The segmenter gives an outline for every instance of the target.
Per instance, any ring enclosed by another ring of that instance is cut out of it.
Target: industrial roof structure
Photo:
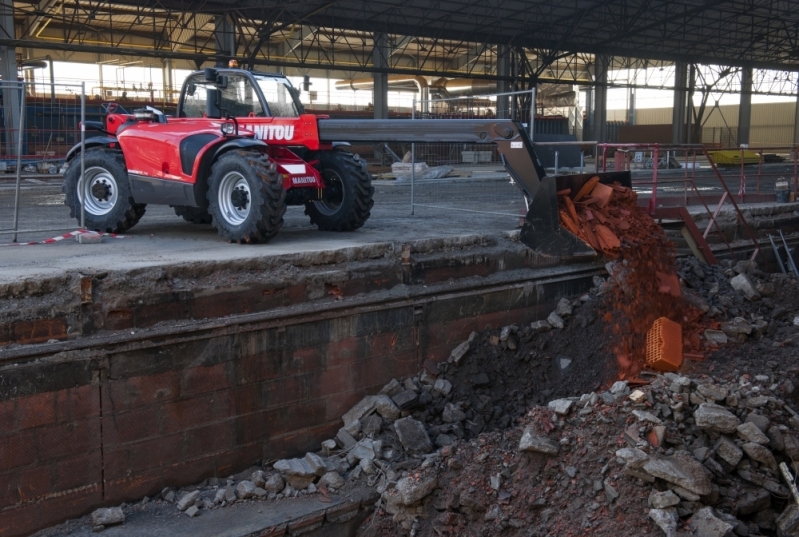
[[[492,72],[490,51],[499,46],[526,49],[534,60],[533,71],[581,54],[603,54],[633,58],[792,70],[799,70],[799,11],[792,0],[299,0],[191,1],[181,0],[135,1],[13,0],[15,31],[2,27],[0,45],[68,51],[124,54],[198,61],[217,55],[214,33],[223,17],[234,30],[238,52],[252,57],[254,63],[313,67],[322,65],[335,68],[369,71],[369,61],[360,62],[351,56],[370,56],[373,34],[388,34],[392,70],[449,72],[470,76]],[[576,77],[589,58],[574,64]]]

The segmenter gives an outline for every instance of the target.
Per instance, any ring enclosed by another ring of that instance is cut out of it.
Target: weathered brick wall
[[[425,270],[408,269],[405,274],[426,293],[386,296],[384,303],[362,290],[383,286],[379,273],[365,273],[351,284],[339,283],[349,297],[361,292],[363,300],[339,303],[308,302],[301,312],[273,305],[269,315],[233,317],[210,327],[187,330],[169,327],[125,340],[110,338],[99,344],[79,339],[56,352],[36,354],[0,367],[0,535],[24,535],[103,505],[113,505],[151,495],[166,486],[190,485],[210,476],[226,477],[255,463],[317,449],[321,441],[334,435],[341,424],[340,416],[367,393],[374,393],[389,380],[416,374],[425,359],[443,360],[471,331],[529,322],[547,315],[559,297],[584,292],[599,269],[582,269],[578,278],[571,274],[543,276],[530,272],[531,281],[485,282],[458,290],[451,284],[456,278],[507,269],[496,258],[476,257],[428,263]],[[244,288],[237,299],[230,290],[222,290],[225,300],[209,300],[200,317],[243,311],[239,305],[256,303],[254,296],[275,296]],[[192,309],[204,298],[194,295]],[[282,304],[291,304],[291,298],[281,297]]]

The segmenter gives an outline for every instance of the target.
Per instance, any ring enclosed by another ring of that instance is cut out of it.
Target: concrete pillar
[[[635,125],[636,121],[635,88],[630,87],[629,91],[627,120],[630,125]]]
[[[497,48],[497,76],[507,78],[504,80],[500,77],[497,82],[497,93],[504,93],[510,92],[511,88],[511,83],[509,79],[511,75],[511,66],[512,62],[510,46],[500,44]],[[497,119],[508,119],[509,115],[510,101],[509,96],[497,96]]]
[[[586,121],[584,125],[582,140],[594,140],[593,130],[594,96],[593,88],[589,87],[585,89],[585,104],[586,102],[585,115]]]
[[[753,80],[753,72],[752,68],[745,68],[743,71],[741,96],[739,110],[738,133],[738,146],[744,144],[748,145],[750,141],[751,107],[751,96]]]
[[[162,66],[163,64],[163,76],[162,74],[165,95],[164,96],[167,101],[171,102],[173,94],[173,75],[173,61],[171,58],[163,59]]]
[[[605,55],[598,55],[595,57],[594,72],[595,93],[594,102],[593,133],[595,138],[599,143],[603,143],[607,142],[607,87],[608,77],[609,57]]]
[[[6,147],[9,155],[16,155],[18,142],[16,130],[20,123],[20,92],[16,90],[4,89],[3,94],[3,102],[5,122],[3,126],[6,130]],[[15,48],[10,46],[0,46],[0,76],[5,83],[9,82],[13,83],[17,82],[18,74]],[[0,35],[5,38],[15,39],[15,28],[13,18],[13,0],[0,0]]]
[[[795,112],[795,121],[794,134],[793,138],[794,144],[799,145],[799,92],[797,96]]]
[[[675,65],[675,86],[673,98],[672,132],[671,143],[676,144],[683,144],[687,141],[686,130],[687,96],[688,77],[687,72],[688,66],[683,62],[677,62]]]
[[[215,19],[215,48],[217,55],[222,56],[216,63],[216,67],[227,67],[229,59],[235,58],[237,50],[236,43],[236,37],[235,26],[229,14],[224,16],[217,16]]]
[[[388,75],[386,70],[382,72],[374,72],[373,77],[374,82],[373,91],[374,119],[388,119]],[[388,59],[390,53],[386,34],[382,33],[375,33],[373,38],[374,42],[373,55],[373,66],[377,69],[388,70]]]

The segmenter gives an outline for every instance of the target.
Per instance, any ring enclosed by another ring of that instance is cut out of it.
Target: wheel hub
[[[250,201],[248,192],[242,187],[240,186],[232,190],[231,197],[231,202],[234,207],[239,210],[245,210]]]
[[[91,193],[95,199],[101,202],[107,202],[112,195],[112,191],[110,185],[103,179],[94,183],[91,187]]]

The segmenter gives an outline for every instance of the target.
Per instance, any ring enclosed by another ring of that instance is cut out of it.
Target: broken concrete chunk
[[[250,481],[251,481],[258,487],[263,487],[265,483],[265,476],[263,470],[254,471],[250,477]]]
[[[430,453],[433,448],[432,444],[423,424],[411,417],[405,417],[394,422],[394,428],[402,445],[409,454],[423,454]]]
[[[273,465],[274,469],[281,473],[285,478],[289,485],[296,489],[300,490],[306,488],[315,479],[316,475],[315,471],[311,467],[304,459],[289,459],[278,461]],[[237,493],[239,492],[237,486]]]
[[[649,458],[642,467],[644,471],[655,477],[677,485],[700,496],[710,494],[712,490],[712,484],[704,466],[690,455],[678,451],[676,454],[670,457]]]
[[[735,526],[717,517],[712,507],[704,507],[695,513],[689,521],[689,525],[697,537],[727,537]]]
[[[742,447],[745,454],[750,458],[764,465],[773,470],[777,470],[777,464],[774,456],[769,449],[762,445],[752,442],[747,442]]]
[[[677,533],[677,524],[678,520],[677,509],[673,508],[661,509],[650,509],[649,516],[661,529],[665,533],[666,537],[676,537]]]
[[[553,327],[559,329],[563,329],[565,325],[563,320],[556,312],[552,312],[547,318],[547,322]]]
[[[248,480],[243,480],[237,484],[236,489],[236,494],[239,499],[247,499],[253,497],[256,487],[254,483]]]
[[[278,474],[273,474],[266,480],[263,487],[267,492],[276,494],[280,493],[284,490],[285,486],[285,482],[282,477]]]
[[[769,444],[769,439],[753,422],[745,422],[737,427],[738,436],[747,442],[752,442],[763,445]]]
[[[694,417],[697,427],[709,429],[727,434],[734,433],[741,421],[733,414],[721,406],[711,403],[705,403],[700,405],[694,414]]]
[[[524,431],[520,441],[519,448],[520,451],[541,453],[549,455],[556,455],[559,451],[559,446],[557,442],[547,437],[539,436],[535,435],[532,429],[528,427]]]
[[[761,297],[755,285],[745,273],[741,273],[730,280],[730,284],[736,291],[744,296],[748,300],[752,301],[760,299]]]
[[[631,412],[639,421],[644,422],[648,422],[656,424],[663,423],[660,419],[652,414],[652,413],[636,409]]]
[[[375,411],[376,405],[376,401],[374,396],[366,396],[341,417],[346,427],[350,425],[355,421]]]
[[[444,408],[442,415],[442,420],[446,423],[456,423],[461,422],[466,419],[466,415],[459,406],[451,403],[447,403]]]
[[[359,461],[364,459],[372,461],[376,455],[373,441],[369,439],[363,439],[357,443],[348,455],[348,459],[352,462]]]
[[[718,330],[706,329],[704,333],[705,338],[708,342],[719,345],[726,345],[728,342],[728,336],[722,331]]]
[[[123,511],[120,507],[112,507],[110,508],[101,508],[94,511],[91,516],[93,526],[109,526],[121,524],[125,521],[125,515]],[[199,498],[199,491],[197,495]]]
[[[345,482],[342,476],[337,472],[328,472],[320,478],[317,488],[325,487],[330,488],[338,489],[344,486]]]
[[[224,500],[229,504],[233,502],[237,499],[235,491],[233,486],[231,485],[227,485],[225,491],[225,495]]]
[[[539,320],[531,323],[531,330],[538,332],[546,332],[552,330],[552,325],[548,321],[544,320]]]
[[[789,505],[777,519],[776,523],[777,529],[777,535],[781,537],[790,537],[799,534],[799,506],[792,502],[789,502]]]
[[[199,509],[196,505],[192,505],[194,506],[189,507],[185,512],[186,515],[192,518],[198,516],[199,514]]]
[[[459,364],[463,358],[468,352],[470,349],[470,345],[469,341],[465,341],[460,344],[452,350],[448,360],[449,363]]]
[[[637,389],[630,394],[629,397],[632,402],[636,404],[640,404],[647,400],[646,395],[643,391]]]
[[[396,406],[402,410],[410,408],[414,406],[418,399],[418,395],[415,391],[406,389],[392,396],[392,399]]]
[[[625,393],[627,389],[628,385],[628,381],[616,381],[609,390],[611,394],[616,395]]]
[[[438,485],[438,478],[434,475],[430,476],[426,475],[419,476],[413,475],[400,479],[397,483],[396,490],[399,495],[400,501],[403,505],[408,506],[414,505],[430,494]]]
[[[340,444],[343,448],[348,449],[355,445],[357,442],[354,437],[343,428],[337,432],[336,439]]]
[[[615,455],[625,461],[626,468],[635,469],[641,468],[648,458],[648,455],[640,449],[632,447],[623,448],[616,451]]]
[[[322,458],[314,453],[308,453],[305,454],[304,460],[309,466],[315,475],[320,476],[324,475],[327,470],[324,462]],[[261,486],[257,482],[255,486]]]
[[[404,389],[397,379],[393,379],[381,389],[379,393],[381,395],[387,395],[390,397],[392,397]]]
[[[728,396],[728,391],[725,387],[714,384],[702,384],[698,386],[697,391],[706,399],[710,401],[718,401],[723,400]]]
[[[336,441],[332,439],[324,440],[321,444],[322,450],[328,453],[333,450],[337,447]]]
[[[689,491],[681,487],[672,484],[672,491],[683,500],[695,502],[700,501],[700,496]]]
[[[738,516],[744,516],[764,510],[770,506],[771,496],[767,490],[760,488],[755,489],[749,489],[743,497],[739,497],[737,501]]]
[[[444,396],[448,395],[452,389],[452,384],[445,379],[437,379],[433,386],[433,391],[438,393]]]
[[[565,318],[573,314],[573,308],[570,301],[566,298],[562,298],[558,303],[556,307],[555,313],[562,318]]]
[[[678,505],[680,502],[680,498],[675,493],[670,490],[659,492],[653,489],[648,499],[649,507],[657,509],[664,509],[669,507]]]
[[[553,411],[555,414],[563,416],[569,414],[574,405],[574,401],[567,399],[557,399],[549,402],[547,406],[549,410]]]
[[[726,436],[722,435],[715,444],[714,449],[717,455],[732,467],[735,467],[740,461],[743,455],[743,451],[735,444],[733,440]]]
[[[184,511],[195,503],[200,496],[200,491],[195,490],[184,495],[179,501],[177,505],[178,510]]]
[[[374,395],[375,408],[378,414],[384,418],[392,421],[398,419],[400,416],[400,410],[390,397],[387,395]]]

